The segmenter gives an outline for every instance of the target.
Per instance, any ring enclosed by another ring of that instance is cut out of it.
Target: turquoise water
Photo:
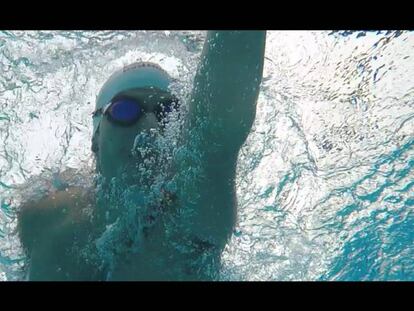
[[[413,280],[414,274],[412,245],[414,241],[413,227],[414,223],[412,208],[414,204],[413,188],[414,182],[406,179],[413,173],[414,163],[414,158],[412,154],[414,143],[413,139],[394,151],[380,158],[371,168],[370,173],[355,182],[349,187],[336,190],[333,196],[338,196],[348,194],[354,196],[354,202],[342,208],[336,215],[337,219],[335,224],[331,226],[334,231],[347,231],[347,227],[343,225],[345,219],[353,213],[367,208],[371,204],[377,203],[379,208],[373,209],[363,217],[353,224],[358,227],[358,231],[342,247],[340,254],[333,262],[330,270],[321,277],[322,280],[336,279],[341,280]],[[374,190],[362,195],[357,195],[357,188],[367,180],[372,179],[380,175],[387,177]],[[389,168],[385,171],[380,168],[385,165]],[[404,163],[400,167],[397,162]]]
[[[330,32],[272,32],[268,33],[263,83],[253,130],[239,156],[237,184],[239,207],[238,225],[223,255],[222,280],[414,280],[414,221],[413,217],[414,191],[414,56],[414,36],[412,32]],[[62,183],[56,173],[70,169],[65,182],[86,186],[91,185],[93,161],[90,149],[92,105],[98,90],[113,71],[133,61],[140,60],[157,62],[179,81],[176,91],[179,96],[185,97],[189,91],[205,33],[201,32],[116,31],[96,32],[5,32],[0,32],[0,126],[0,280],[24,279],[24,257],[15,233],[15,210],[23,199],[39,196]]]

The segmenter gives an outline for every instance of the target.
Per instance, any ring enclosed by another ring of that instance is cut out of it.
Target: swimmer
[[[92,206],[97,212],[95,192],[77,187],[67,187],[38,201],[27,202],[21,206],[18,218],[18,228],[21,241],[28,258],[28,280],[215,280],[220,267],[220,255],[230,238],[236,223],[237,207],[235,188],[235,179],[238,154],[250,131],[255,118],[256,109],[263,69],[266,35],[266,31],[209,31],[205,42],[195,78],[184,125],[186,129],[183,141],[200,155],[199,164],[202,175],[193,181],[177,184],[180,195],[166,191],[161,192],[159,211],[160,216],[153,216],[155,224],[145,232],[143,242],[139,251],[122,254],[110,273],[92,256],[83,256],[81,252],[103,232],[105,224],[104,216],[89,217],[82,212],[86,206]],[[145,157],[132,155],[133,147],[142,143],[137,138],[139,134],[154,130],[163,131],[168,114],[179,109],[179,100],[171,94],[169,87],[173,79],[159,66],[152,63],[134,63],[113,74],[103,86],[97,98],[93,119],[92,150],[96,158],[97,172],[106,181],[137,174],[136,165],[143,165]],[[189,217],[174,216],[174,223],[178,223],[173,234],[167,233],[169,215],[180,209],[192,210]],[[190,250],[180,252],[174,243],[191,245]],[[127,186],[133,186],[137,179],[130,178]],[[145,189],[145,185],[137,184],[138,189]],[[126,236],[123,242],[128,246],[129,240]],[[164,219],[158,222],[157,217]]]

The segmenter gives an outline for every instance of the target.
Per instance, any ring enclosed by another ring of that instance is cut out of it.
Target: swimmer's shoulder
[[[72,186],[49,194],[38,200],[30,200],[21,205],[19,214],[38,214],[40,215],[46,213],[62,213],[62,215],[66,215],[75,218],[80,218],[83,214],[87,212],[86,209],[91,208],[93,203],[93,197],[90,190],[79,187]]]
[[[39,200],[30,200],[21,205],[18,211],[18,230],[22,244],[27,250],[32,247],[33,242],[46,236],[66,229],[72,226],[82,224],[89,222],[94,203],[93,195],[91,190],[78,187],[69,187],[49,194]]]

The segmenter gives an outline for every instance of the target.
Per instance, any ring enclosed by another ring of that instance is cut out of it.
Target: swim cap
[[[167,91],[172,79],[161,67],[156,64],[148,62],[138,62],[129,65],[111,75],[109,79],[105,83],[101,89],[97,97],[95,111],[105,106],[118,94],[126,90],[144,87],[155,87],[162,90]],[[97,152],[96,135],[99,129],[99,125],[102,117],[101,114],[93,117],[92,151]]]

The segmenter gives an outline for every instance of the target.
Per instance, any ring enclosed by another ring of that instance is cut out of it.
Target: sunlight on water
[[[254,127],[239,156],[237,186],[239,205],[239,223],[223,256],[224,264],[220,278],[224,280],[414,280],[414,235],[411,229],[414,224],[414,135],[414,36],[412,32],[352,32],[268,31],[264,74]],[[90,146],[92,130],[91,116],[97,91],[114,71],[137,60],[157,62],[175,78],[179,80],[176,91],[181,98],[188,95],[206,32],[174,31],[28,32],[20,31],[12,32],[2,31],[0,35],[0,136],[0,280],[25,279],[21,269],[24,259],[15,230],[15,209],[22,200],[59,188],[62,182],[85,186],[92,185],[93,161]],[[68,170],[64,182],[55,173]]]

